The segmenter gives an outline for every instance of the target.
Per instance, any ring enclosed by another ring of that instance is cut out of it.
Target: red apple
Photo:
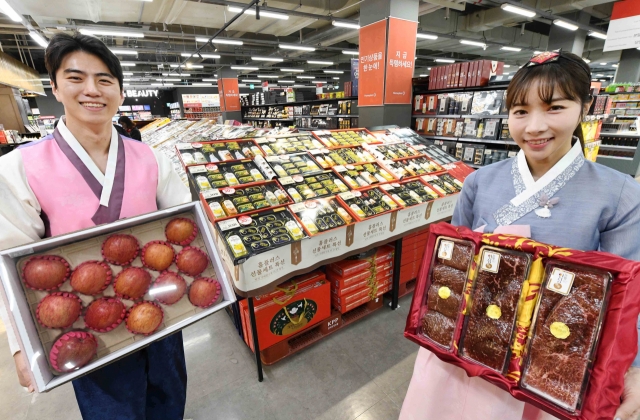
[[[142,298],[149,288],[152,281],[151,275],[147,271],[142,268],[136,267],[128,267],[121,271],[116,277],[114,284],[114,290],[117,296],[125,299],[136,300]]]
[[[149,335],[156,331],[163,321],[163,312],[160,306],[153,302],[148,301],[144,301],[135,305],[130,309],[126,319],[126,325],[128,330],[134,334]]]
[[[79,297],[74,294],[65,292],[57,292],[47,296],[41,300],[37,307],[36,312],[37,318],[41,325],[48,328],[57,329],[62,329],[70,327],[79,317],[82,309],[82,302]]]
[[[220,284],[214,279],[201,277],[194,280],[190,286],[189,291],[189,301],[195,306],[206,308],[210,306],[218,300],[221,290]]]
[[[86,261],[79,265],[72,273],[70,282],[73,289],[77,292],[87,295],[94,295],[99,293],[106,289],[111,282],[113,274],[110,266],[100,261]]]
[[[102,249],[102,254],[105,260],[111,264],[123,266],[131,263],[137,256],[139,252],[139,244],[137,239],[131,235],[123,234],[116,234],[108,237],[103,244]]]
[[[155,297],[156,300],[167,305],[171,305],[179,301],[185,293],[187,285],[183,277],[177,273],[170,271],[165,271],[160,274],[154,283],[153,287],[150,289],[149,294]]]
[[[192,220],[185,218],[175,218],[168,223],[165,229],[165,234],[168,242],[183,246],[187,246],[196,238],[198,231],[197,225]]]
[[[63,373],[71,372],[80,368],[87,364],[96,355],[98,344],[96,339],[92,334],[82,331],[73,331],[65,334],[58,338],[52,347],[49,355],[49,359],[52,367],[57,371]]]
[[[209,262],[208,257],[205,253],[198,248],[192,247],[186,247],[176,256],[176,265],[181,272],[193,277],[200,275],[207,267]]]
[[[143,249],[141,258],[144,265],[152,270],[161,271],[165,270],[172,264],[175,254],[173,247],[169,243],[162,241],[153,241],[146,244]]]
[[[70,271],[68,262],[64,259],[58,256],[46,255],[36,256],[29,259],[23,268],[22,275],[24,282],[29,288],[37,290],[52,290],[56,289],[63,284],[69,275]]]
[[[122,323],[126,315],[126,307],[118,298],[110,298],[104,297],[94,301],[88,306],[84,315],[84,319],[86,327],[97,332],[107,332],[112,330]]]

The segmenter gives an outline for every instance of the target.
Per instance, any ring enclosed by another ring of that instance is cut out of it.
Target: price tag
[[[295,183],[295,182],[292,177],[289,176],[285,177],[279,178],[279,181],[281,185],[290,185]]]
[[[218,189],[213,189],[203,192],[202,191],[202,195],[205,200],[215,198],[221,197],[222,196],[219,191]]]
[[[204,165],[199,165],[197,166],[193,166],[189,167],[189,172],[193,174],[202,173],[207,173],[207,170]]]
[[[304,203],[295,203],[297,204],[290,205],[290,209],[295,213],[301,212],[307,209]]]
[[[348,170],[342,165],[338,165],[333,167],[333,169],[337,172],[345,172]]]
[[[233,218],[235,219],[230,219],[218,222],[218,226],[221,231],[225,231],[237,228],[241,227],[240,226],[240,225],[237,220],[237,219]]]
[[[355,195],[351,192],[343,192],[345,193],[340,193],[339,196],[344,200],[349,200],[355,198]]]
[[[481,264],[481,271],[486,271],[494,273],[498,273],[500,262],[501,257],[499,253],[491,251],[485,250],[483,253]]]
[[[574,273],[558,268],[554,268],[550,276],[546,287],[547,289],[565,296],[569,294],[575,277]]]

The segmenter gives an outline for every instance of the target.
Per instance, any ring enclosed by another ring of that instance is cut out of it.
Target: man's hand
[[[640,414],[640,368],[632,367],[625,373],[624,384],[624,389],[622,397],[622,403],[616,412],[614,419],[617,420],[636,420]]]
[[[18,351],[14,356],[14,360],[19,381],[20,385],[26,388],[29,393],[33,393],[35,388],[34,387],[33,380],[29,368],[28,361],[22,352]]]

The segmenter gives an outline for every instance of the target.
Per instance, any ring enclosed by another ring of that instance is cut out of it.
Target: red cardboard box
[[[371,299],[368,295],[350,304],[341,304],[337,302],[332,301],[334,308],[343,314],[349,311],[367,303],[371,301]],[[378,288],[377,299],[381,299],[381,296],[385,293],[391,290],[393,284],[389,283],[381,288]]]
[[[358,290],[354,286],[360,285],[364,282],[366,283],[367,279],[372,275],[373,271],[369,269],[348,277],[339,277],[334,274],[336,273],[327,269],[327,277],[331,284],[333,291],[340,295],[347,293],[349,291]],[[376,266],[376,272],[378,276],[383,276],[385,273],[393,271],[393,261],[388,261]]]
[[[481,60],[480,68],[478,72],[479,81],[478,86],[484,86],[488,85],[491,76],[499,75],[503,74],[504,63],[503,62],[488,60]]]
[[[466,87],[468,70],[469,70],[469,62],[463,62],[462,64],[461,62],[460,80],[459,87]]]
[[[371,273],[366,272],[367,276],[361,279],[357,282],[350,282],[348,286],[340,287],[340,280],[334,279],[331,283],[332,296],[343,296],[348,295],[355,292],[367,287],[367,284],[371,276]],[[392,277],[393,272],[392,266],[386,269],[376,273],[376,280],[378,281],[386,279],[388,277]]]
[[[326,269],[333,271],[335,277],[346,277],[355,273],[358,273],[368,269],[372,264],[379,265],[387,261],[393,260],[394,248],[389,245],[385,245],[377,249],[375,256],[375,260],[372,258],[356,260],[345,260],[328,265]]]
[[[423,95],[415,95],[414,98],[414,105],[413,112],[414,114],[423,112],[422,111],[422,105],[424,100]]]
[[[455,87],[460,87],[460,81],[461,69],[462,63],[456,63],[455,66],[456,71],[455,82]]]
[[[370,288],[365,283],[365,287],[363,287],[351,293],[340,296],[333,294],[331,297],[332,303],[336,303],[340,305],[348,305],[354,302],[359,300],[364,297],[369,296],[371,292]],[[392,275],[388,275],[376,282],[376,284],[378,289],[382,288],[388,284],[391,284],[392,280]]]
[[[255,298],[255,314],[260,350],[265,349],[284,340],[289,336],[304,330],[316,324],[329,317],[331,313],[330,292],[330,284],[326,279],[324,273],[318,270],[304,275],[291,280],[274,292]],[[253,351],[253,339],[250,326],[248,303],[246,299],[239,302],[246,342]]]

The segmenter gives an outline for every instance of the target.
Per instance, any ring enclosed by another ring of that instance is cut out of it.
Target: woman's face
[[[563,98],[561,92],[555,92],[550,104],[545,103],[539,96],[537,82],[530,87],[524,104],[513,104],[509,112],[509,129],[512,137],[525,154],[530,163],[554,163],[561,159],[571,148],[572,135],[580,120],[582,105],[577,102]]]

